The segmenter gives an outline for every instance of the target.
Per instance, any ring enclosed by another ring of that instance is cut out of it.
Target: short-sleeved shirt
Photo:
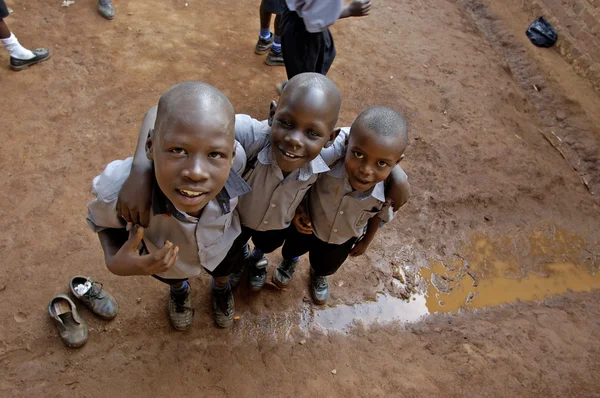
[[[276,162],[271,145],[271,129],[267,121],[259,121],[246,115],[236,115],[235,128],[236,139],[243,147],[247,156],[247,166],[243,176],[247,183],[252,187],[252,191],[239,199],[238,209],[243,226],[260,231],[285,229],[289,226],[295,214],[296,208],[302,201],[308,190],[317,179],[318,175],[331,170],[319,154],[314,160],[284,177]]]
[[[303,20],[307,31],[311,33],[316,33],[324,31],[330,26],[334,24],[339,18],[343,8],[343,0],[286,0],[287,7],[292,11],[295,11]]]
[[[203,267],[212,272],[225,257],[232,244],[241,232],[241,226],[236,208],[240,196],[251,190],[239,174],[245,167],[246,156],[242,148],[237,143],[236,154],[232,168],[224,187],[217,196],[205,206],[199,218],[194,217],[178,210],[166,197],[155,182],[152,201],[152,212],[149,225],[144,231],[143,246],[149,254],[161,249],[167,239],[180,248],[177,262],[170,270],[156,275],[168,279],[190,278],[199,274]],[[132,157],[125,160],[117,160],[109,163],[101,175],[94,178],[92,193],[97,197],[89,203],[87,221],[90,228],[96,233],[106,229],[126,227],[125,221],[117,215],[116,206],[119,191],[130,173],[132,162]]]
[[[341,244],[354,237],[362,237],[369,220],[375,216],[379,216],[385,223],[392,220],[395,214],[389,200],[385,196],[385,185],[383,181],[378,183],[371,189],[365,192],[354,190],[348,180],[343,157],[345,153],[345,142],[349,129],[344,128],[332,147],[328,148],[329,155],[335,155],[338,159],[329,172],[321,174],[309,192],[308,205],[313,231],[316,237],[325,242],[333,244]]]

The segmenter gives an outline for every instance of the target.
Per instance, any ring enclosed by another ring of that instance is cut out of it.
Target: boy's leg
[[[322,35],[320,42],[319,51],[316,67],[316,72],[326,76],[334,60],[336,55],[336,51],[334,42],[333,38],[329,29],[327,29]]]
[[[295,11],[291,11],[286,7],[282,16],[281,25],[282,52],[287,74],[288,80],[298,74],[306,72],[314,72],[319,73],[322,71],[317,69],[317,63],[320,51],[323,33],[311,33],[307,31],[302,19]]]
[[[35,49],[32,51],[25,48],[21,45],[14,34],[13,35],[4,20],[9,14],[9,12],[4,0],[0,0],[0,40],[9,52],[10,58],[10,65],[11,69],[17,71],[25,69],[29,66],[43,61],[49,58],[50,54],[48,49]]]
[[[310,251],[314,242],[319,240],[312,234],[302,234],[292,225],[289,230],[284,244],[282,250],[283,259],[273,274],[273,283],[279,287],[284,288],[288,285],[292,278],[298,261],[300,256]]]
[[[251,290],[258,291],[263,287],[267,277],[268,261],[264,253],[270,253],[282,246],[286,238],[288,229],[283,230],[261,231],[253,231],[252,236],[252,240],[255,246],[250,256],[249,275],[249,282]]]
[[[171,322],[174,328],[178,330],[187,330],[192,324],[194,311],[191,307],[190,286],[187,279],[167,279],[154,275],[153,277],[170,286],[170,293],[168,309]]]
[[[222,328],[226,328],[232,325],[235,312],[235,306],[230,279],[230,275],[237,269],[244,259],[244,247],[249,235],[242,233],[236,240],[221,263],[213,271],[205,270],[213,277],[212,284],[212,300],[213,314],[216,324]]]
[[[334,274],[344,262],[347,258],[357,238],[352,238],[340,245],[331,244],[318,240],[314,242],[309,253],[309,259],[311,266],[311,283],[313,296],[317,304],[324,304],[329,297],[329,292],[327,276]]]
[[[266,53],[271,47],[274,39],[273,35],[270,30],[270,25],[271,21],[272,13],[269,9],[269,0],[262,0],[259,8],[260,24],[260,28],[259,37],[255,49],[255,53],[260,55]]]
[[[251,236],[251,230],[247,228],[242,227],[242,231],[238,237],[234,242],[230,250],[241,251],[241,259],[235,265],[229,277],[229,279],[232,289],[238,286],[242,277],[247,261],[250,256],[250,250],[248,242]]]

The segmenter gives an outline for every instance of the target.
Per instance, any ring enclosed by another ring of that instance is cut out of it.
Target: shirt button
[[[274,208],[276,207],[276,204],[271,204],[271,207]]]
[[[344,211],[340,211],[339,214],[343,215],[344,213]]]
[[[264,221],[263,224],[266,224],[264,225],[268,224],[268,221]]]
[[[336,229],[334,229],[333,232],[336,233],[339,231]]]

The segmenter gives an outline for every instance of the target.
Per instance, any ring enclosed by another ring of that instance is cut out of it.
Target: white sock
[[[34,58],[35,54],[31,51],[25,48],[20,44],[15,35],[11,31],[11,37],[4,39],[0,39],[8,51],[11,57],[16,58],[22,60],[26,60]]]

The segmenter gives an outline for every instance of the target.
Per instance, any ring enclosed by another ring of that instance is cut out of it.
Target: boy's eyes
[[[291,127],[291,123],[286,120],[280,119],[278,120],[281,125],[287,128]]]
[[[225,157],[225,154],[224,154],[220,152],[213,151],[208,154],[208,158],[213,159],[220,159]],[[181,148],[173,148],[169,150],[169,151],[174,154],[179,155],[187,155],[187,151],[185,149]]]
[[[212,152],[210,153],[209,153],[208,157],[212,159],[218,159],[223,158],[226,156],[222,153],[218,152]]]
[[[182,148],[173,148],[169,151],[175,154],[184,154],[187,152]]]
[[[363,159],[364,158],[364,154],[360,152],[356,151],[354,151],[354,153],[355,157],[359,159]]]
[[[309,130],[308,132],[308,136],[309,135],[313,137],[320,137],[321,135],[317,132],[313,130]]]
[[[379,161],[378,164],[379,167],[387,167],[388,165],[387,163],[383,161]]]

